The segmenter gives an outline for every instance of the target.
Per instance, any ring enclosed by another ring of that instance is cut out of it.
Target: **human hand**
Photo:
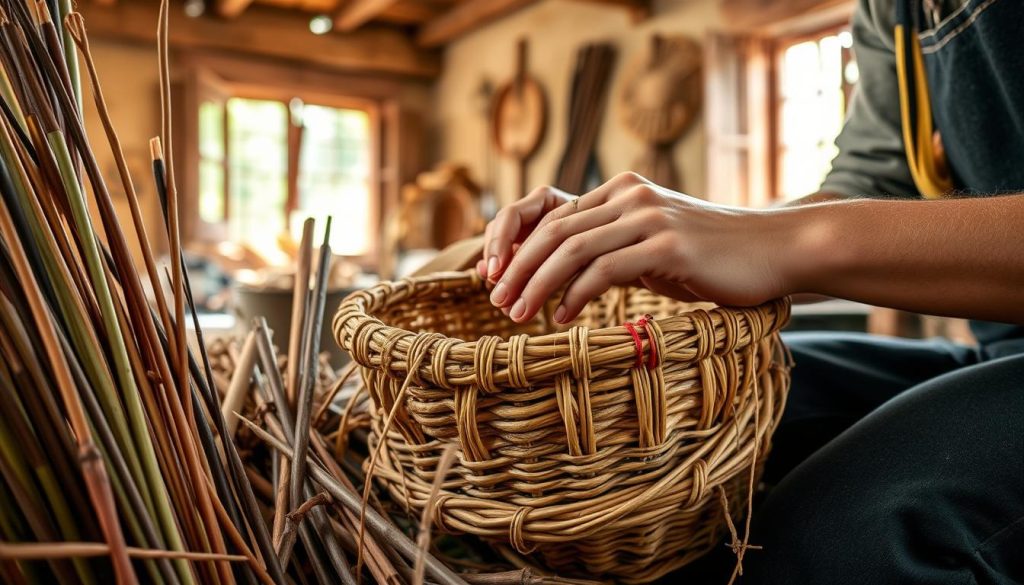
[[[476,265],[479,273],[495,284],[490,301],[519,323],[531,319],[554,293],[569,284],[553,317],[559,324],[573,320],[588,302],[615,285],[639,283],[656,293],[685,301],[711,301],[723,305],[752,306],[795,291],[798,263],[790,260],[794,232],[783,211],[756,211],[717,205],[662,188],[634,174],[626,172],[577,200],[551,187],[541,188],[501,211],[486,229],[483,259]]]

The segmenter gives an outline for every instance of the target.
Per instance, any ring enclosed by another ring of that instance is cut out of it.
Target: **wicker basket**
[[[776,332],[788,320],[789,304],[785,299],[751,309],[693,308],[637,288],[613,289],[591,304],[571,328],[553,326],[549,307],[532,322],[518,326],[489,304],[486,288],[474,273],[447,273],[379,285],[346,298],[332,323],[337,340],[359,364],[374,405],[374,443],[397,398],[399,406],[373,474],[395,499],[419,515],[426,506],[440,453],[453,442],[459,454],[431,514],[439,530],[472,534],[510,546],[560,574],[608,577],[625,582],[648,582],[695,559],[720,542],[727,524],[723,501],[734,518],[744,515],[750,488],[761,467],[788,388],[788,358]]]

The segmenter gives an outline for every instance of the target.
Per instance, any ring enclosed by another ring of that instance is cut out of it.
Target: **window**
[[[361,258],[375,252],[376,186],[374,182],[375,123],[373,107],[355,103],[342,107],[301,101],[237,96],[223,100],[209,99],[198,103],[198,200],[196,206],[200,224],[222,225],[226,229],[206,232],[246,246],[274,264],[287,259],[280,245],[282,238],[298,241],[305,218],[315,217],[320,240],[328,215],[333,218],[331,243],[334,253]]]
[[[852,89],[857,80],[858,70],[851,54],[852,38],[848,30],[832,28],[808,37],[781,40],[778,52],[776,110],[777,116],[775,154],[776,198],[791,200],[815,192],[829,171],[832,160],[838,152],[834,141],[842,127]]]
[[[837,152],[834,141],[842,126],[853,87],[859,77],[853,57],[851,36],[844,24],[823,28],[816,26],[811,34],[767,36],[752,34],[713,33],[709,37],[705,53],[706,79],[705,119],[708,143],[707,197],[720,202],[758,207],[815,193],[830,168],[831,161]]]

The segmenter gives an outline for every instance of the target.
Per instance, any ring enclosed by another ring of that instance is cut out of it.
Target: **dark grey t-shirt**
[[[920,196],[915,186],[906,160],[902,137],[898,83],[894,50],[895,0],[860,0],[852,22],[854,49],[860,75],[849,109],[847,121],[836,141],[839,151],[820,190],[850,196],[915,198]],[[956,12],[964,4],[964,0],[936,0],[935,18],[944,18]]]

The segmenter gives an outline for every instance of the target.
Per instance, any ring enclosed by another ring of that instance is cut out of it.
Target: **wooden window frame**
[[[380,105],[373,101],[356,97],[305,90],[299,94],[274,86],[246,83],[231,84],[232,98],[281,102],[289,111],[292,99],[299,99],[306,105],[313,105],[339,109],[357,110],[367,113],[370,125],[370,163],[369,208],[368,221],[377,226],[381,224],[381,179],[382,171],[381,158],[382,134]],[[285,225],[288,226],[291,215],[298,207],[299,198],[298,183],[298,165],[293,156],[298,154],[298,135],[293,124],[289,123],[287,132],[288,174],[286,201],[282,209]],[[380,255],[379,238],[371,237],[366,252],[359,256],[347,256],[353,261],[363,264],[372,264]],[[225,116],[226,140],[230,129],[229,116]],[[230,166],[230,153],[227,153],[227,166]],[[230,200],[230,192],[225,190],[225,197]]]
[[[785,50],[806,41],[817,41],[827,36],[849,30],[850,24],[849,19],[838,19],[810,30],[802,28],[798,32],[773,36],[770,42],[771,57],[772,61],[768,111],[773,117],[771,124],[771,143],[768,148],[771,170],[765,180],[770,181],[769,198],[770,203],[780,203],[784,201],[782,193],[781,151],[782,115],[782,102],[780,77]],[[846,106],[849,107],[853,87],[846,82],[845,75],[846,68],[852,58],[852,49],[843,47],[841,53],[840,76]]]
[[[754,207],[767,207],[780,202],[778,141],[781,124],[778,105],[779,61],[780,45],[801,38],[815,38],[819,33],[849,25],[855,3],[849,0],[809,0],[801,3],[810,12],[785,19],[762,21],[752,15],[731,30],[708,33],[705,55],[705,137],[708,153],[706,194],[710,199],[724,203]],[[732,0],[736,6],[746,6],[754,0]],[[794,15],[798,10],[791,6],[784,13]],[[820,5],[820,9],[809,10]]]
[[[355,107],[371,113],[372,154],[371,219],[373,226],[370,248],[364,256],[346,258],[367,270],[378,272],[385,278],[393,273],[394,253],[386,236],[392,217],[399,207],[401,186],[415,179],[425,168],[424,122],[421,115],[408,99],[410,81],[386,77],[338,73],[299,64],[242,59],[219,52],[185,51],[180,54],[181,67],[194,78],[199,70],[211,73],[225,89],[225,99],[232,97],[249,97],[287,101],[296,96],[306,103],[334,107]],[[180,115],[176,116],[175,132],[181,139],[175,141],[176,166],[185,199],[186,224],[183,229],[187,241],[214,243],[226,240],[226,230],[203,229],[198,220],[198,159],[196,133],[199,100],[193,82],[178,83]],[[230,192],[226,183],[225,194]]]

